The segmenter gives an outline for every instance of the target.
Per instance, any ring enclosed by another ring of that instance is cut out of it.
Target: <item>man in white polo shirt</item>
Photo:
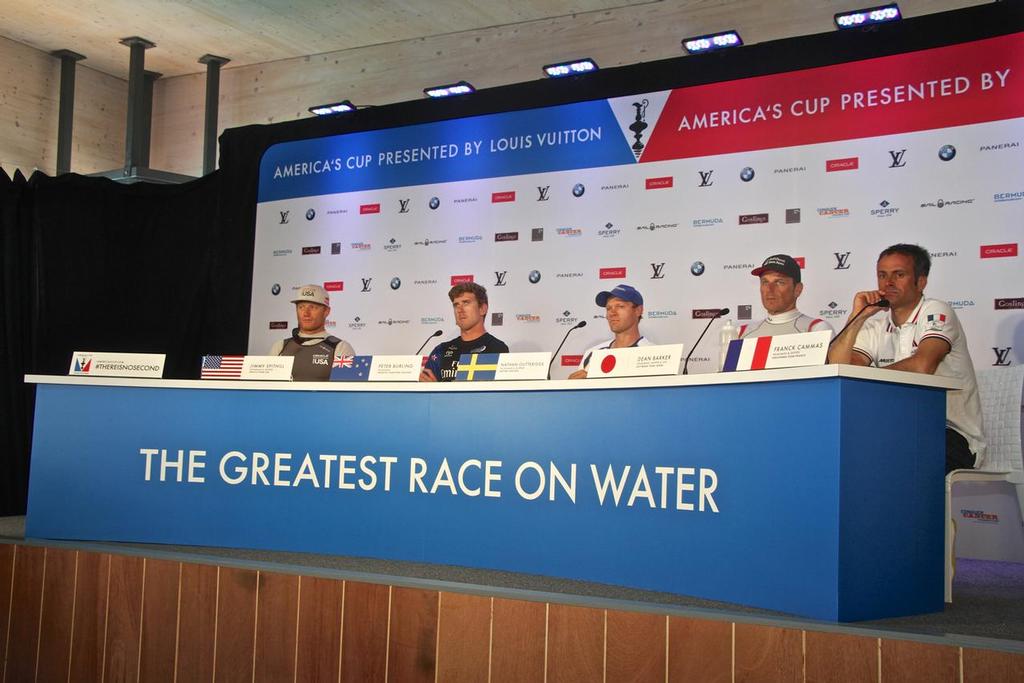
[[[802,314],[797,308],[797,300],[803,291],[803,286],[800,266],[793,257],[785,254],[778,254],[767,257],[760,267],[753,270],[751,274],[759,278],[762,304],[768,314],[768,318],[740,326],[738,337],[749,338],[783,335],[826,330],[834,331],[828,322]]]
[[[955,469],[979,467],[984,459],[986,446],[982,428],[981,409],[973,363],[969,354],[966,336],[954,311],[947,302],[923,297],[931,264],[928,252],[918,245],[896,244],[882,251],[877,262],[877,290],[862,291],[855,295],[849,326],[834,342],[829,354],[829,363],[844,363],[939,375],[961,380],[962,389],[947,391],[946,428],[946,473]],[[888,303],[889,313],[876,317],[886,307],[874,305],[884,298]]]
[[[587,369],[594,352],[602,349],[635,347],[653,345],[650,341],[640,334],[639,325],[643,312],[643,296],[633,287],[626,284],[620,284],[611,290],[599,292],[595,299],[596,304],[606,310],[605,316],[614,337],[590,348],[584,353],[578,369],[569,375],[569,379],[582,379],[587,377]]]

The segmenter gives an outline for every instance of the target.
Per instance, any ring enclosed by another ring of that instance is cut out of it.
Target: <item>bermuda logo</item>
[[[699,176],[700,180],[698,187],[709,187],[713,185],[712,175],[714,170],[709,170],[707,171],[698,171]]]
[[[399,212],[400,214],[409,213],[409,207],[410,199],[406,198],[407,199],[399,199],[399,205],[400,203]]]
[[[755,176],[755,172],[753,168],[748,166],[743,168],[740,173],[740,179],[744,182],[750,182]]]
[[[652,271],[652,275],[650,279],[664,279],[664,269],[665,263],[663,262],[661,263],[651,263]]]
[[[307,221],[311,221],[315,218],[316,214],[315,209],[311,208],[306,211],[305,216],[305,217]]]
[[[939,148],[938,155],[941,161],[951,161],[956,155],[956,149],[953,145],[947,144]]]
[[[91,372],[92,356],[78,356],[75,360],[74,372],[79,373],[87,373]]]
[[[372,278],[361,278],[362,283],[362,287],[361,292],[363,293],[370,292],[372,288],[371,286]]]
[[[834,269],[839,270],[844,270],[850,268],[849,263],[850,251],[844,253],[834,252],[834,255],[837,263]]]
[[[495,271],[495,286],[506,286],[507,271]]]
[[[548,186],[537,186],[538,196],[537,201],[548,201],[549,195],[550,185]]]
[[[903,160],[905,155],[906,149],[902,149],[898,151],[894,150],[889,150],[891,161],[889,168],[901,168],[906,166],[906,162]]]
[[[996,366],[1009,366],[1011,362],[1008,357],[1009,352],[1013,347],[998,348],[1000,347],[991,347],[996,357],[995,362],[991,365]]]
[[[279,211],[280,217],[279,224],[288,224],[290,219],[289,220],[290,211]]]

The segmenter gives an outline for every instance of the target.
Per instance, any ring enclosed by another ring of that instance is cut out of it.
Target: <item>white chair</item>
[[[954,470],[945,477],[945,602],[952,602],[952,584],[955,566],[955,524],[952,514],[952,486],[958,482],[1008,482],[1016,486],[1018,502],[1024,519],[1024,466],[1022,462],[1022,431],[1024,427],[1024,408],[1021,403],[1024,392],[1024,365],[1005,368],[987,368],[977,373],[979,392],[982,406],[983,422],[987,446],[986,458],[981,470],[967,469]]]

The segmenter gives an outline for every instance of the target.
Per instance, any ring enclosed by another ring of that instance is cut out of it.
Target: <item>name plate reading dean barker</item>
[[[294,356],[262,356],[246,355],[243,361],[241,375],[241,380],[270,380],[287,381],[291,380],[292,371],[294,360]]]
[[[722,372],[746,370],[753,370],[821,365],[825,363],[832,332],[827,330],[815,332],[732,340],[729,345]]]
[[[165,360],[165,354],[116,353],[104,352],[81,352],[75,351],[72,356],[68,375],[79,376],[121,377],[162,378],[163,369]]]
[[[587,378],[668,375],[677,375],[683,348],[682,344],[671,344],[623,348],[602,349],[594,352],[588,367]]]

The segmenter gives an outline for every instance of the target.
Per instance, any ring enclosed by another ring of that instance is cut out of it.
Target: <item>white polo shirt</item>
[[[891,319],[891,310],[884,315],[876,315],[868,319],[861,329],[854,343],[854,350],[868,359],[873,366],[884,367],[914,355],[921,341],[932,337],[948,343],[950,350],[941,360],[934,374],[961,380],[963,389],[947,391],[946,424],[964,436],[971,450],[976,456],[975,467],[980,467],[984,460],[986,445],[983,433],[980,401],[973,363],[969,354],[966,337],[955,313],[947,302],[923,297],[902,326],[896,326]]]

